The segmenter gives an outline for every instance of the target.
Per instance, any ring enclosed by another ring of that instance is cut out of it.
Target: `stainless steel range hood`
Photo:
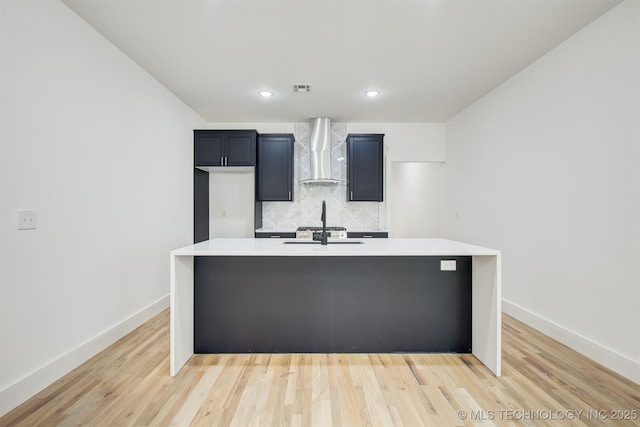
[[[331,169],[331,125],[330,118],[312,118],[310,121],[310,179],[300,181],[305,184],[337,184],[341,181],[332,178]]]

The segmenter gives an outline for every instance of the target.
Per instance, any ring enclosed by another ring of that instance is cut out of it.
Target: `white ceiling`
[[[209,122],[297,122],[324,115],[343,122],[444,122],[617,4],[621,0],[334,0],[62,0],[74,11]],[[291,84],[312,84],[311,94],[292,93]],[[375,99],[365,98],[364,91],[371,88],[380,89],[381,95]],[[267,99],[257,96],[260,89],[271,89],[276,95]]]

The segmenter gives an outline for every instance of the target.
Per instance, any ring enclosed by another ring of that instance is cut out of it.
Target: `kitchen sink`
[[[321,241],[301,240],[290,240],[282,242],[284,244],[307,244],[320,245]],[[336,244],[362,244],[365,242],[358,240],[346,240],[344,241],[340,240],[336,240],[334,241],[328,241],[327,243],[331,245]]]

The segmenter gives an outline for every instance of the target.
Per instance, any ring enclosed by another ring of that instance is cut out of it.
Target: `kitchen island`
[[[298,240],[245,238],[241,239],[214,239],[171,251],[171,308],[170,373],[174,376],[195,352],[209,353],[226,352],[238,353],[253,352],[329,353],[340,352],[366,353],[373,352],[471,352],[498,377],[501,370],[501,268],[500,251],[444,239],[341,239],[326,246]]]

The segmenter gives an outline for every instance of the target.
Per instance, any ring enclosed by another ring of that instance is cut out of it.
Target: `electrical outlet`
[[[441,260],[441,271],[456,271],[456,260]]]
[[[17,229],[19,230],[36,229],[37,221],[36,210],[18,210],[18,225]]]

